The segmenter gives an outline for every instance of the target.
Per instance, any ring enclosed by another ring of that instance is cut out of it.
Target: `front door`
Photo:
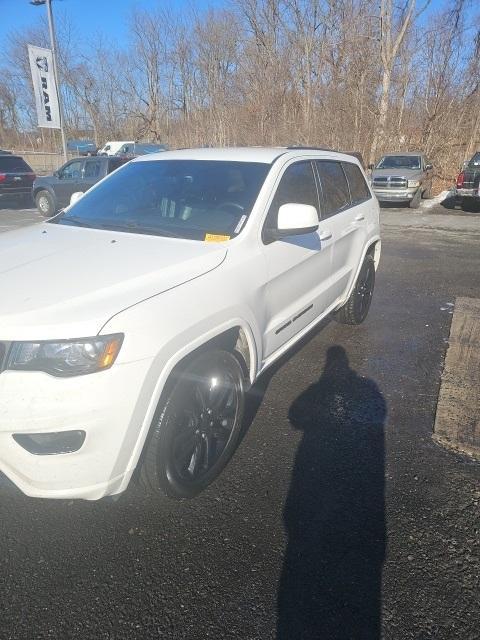
[[[334,294],[330,288],[330,277],[332,262],[332,238],[327,221],[319,222],[319,229],[315,232],[287,237],[262,245],[267,265],[267,281],[265,294],[266,326],[263,348],[264,360],[270,356],[326,310],[334,300]],[[319,211],[318,191],[312,161],[300,161],[287,166],[282,175],[270,206],[265,223],[266,227],[276,227],[279,207],[284,204],[292,203],[313,205]]]
[[[84,160],[77,159],[69,162],[60,169],[57,174],[58,179],[54,187],[58,207],[60,208],[68,206],[71,196],[74,192],[83,190],[80,188],[82,177],[82,172]]]

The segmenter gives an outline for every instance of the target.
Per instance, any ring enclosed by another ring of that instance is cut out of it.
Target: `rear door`
[[[335,291],[338,299],[342,299],[349,288],[355,275],[361,259],[367,236],[368,212],[372,197],[360,168],[356,164],[331,160],[317,160],[316,165],[321,187],[323,208],[322,213],[323,217],[327,219],[333,236],[332,259],[332,276],[335,282]]]
[[[319,221],[319,229],[315,232],[287,237],[268,243],[263,242],[263,250],[266,260],[268,276],[265,295],[266,325],[263,349],[264,357],[267,358],[323,313],[334,301],[336,293],[331,290],[332,246],[332,235],[329,229],[329,221]],[[286,167],[281,177],[270,205],[264,227],[276,227],[279,206],[290,203],[313,205],[319,212],[319,202],[317,185],[312,160],[294,162]]]
[[[77,159],[69,162],[60,169],[57,174],[58,180],[54,186],[57,202],[59,207],[63,207],[68,206],[72,193],[79,191],[83,191],[83,183],[82,172],[85,160],[81,159]]]
[[[99,158],[93,158],[85,160],[83,172],[83,177],[81,187],[79,190],[84,192],[86,191],[103,177],[102,169],[102,165],[105,161]]]

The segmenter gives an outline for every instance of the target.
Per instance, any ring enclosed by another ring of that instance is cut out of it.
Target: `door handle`
[[[332,238],[332,232],[330,231],[323,231],[319,236],[320,240],[327,240]]]
[[[354,219],[356,221],[361,221],[365,219],[365,216],[362,214],[357,215]]]

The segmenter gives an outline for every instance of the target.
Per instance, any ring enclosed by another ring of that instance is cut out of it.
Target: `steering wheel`
[[[243,213],[245,209],[243,206],[238,203],[231,201],[224,201],[226,202],[219,203],[215,208],[216,210],[228,207],[232,207]]]

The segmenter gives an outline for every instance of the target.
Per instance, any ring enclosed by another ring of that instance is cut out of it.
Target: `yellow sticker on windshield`
[[[220,242],[227,241],[231,238],[230,237],[229,235],[223,235],[205,233],[205,242]]]

